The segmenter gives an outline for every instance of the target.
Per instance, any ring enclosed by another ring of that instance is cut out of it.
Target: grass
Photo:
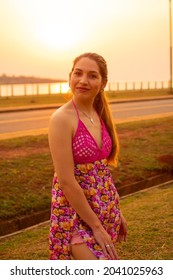
[[[173,259],[173,230],[172,226],[173,220],[173,208],[172,204],[173,198],[173,185],[168,185],[170,186],[151,189],[145,192],[141,192],[125,198],[121,200],[121,208],[127,220],[128,226],[128,238],[126,243],[117,244],[117,251],[121,259],[132,260],[166,260]],[[20,260],[24,259],[40,260],[48,259],[49,255],[48,248],[48,241],[49,225],[47,224],[25,231],[13,236],[0,240],[0,259],[13,260],[17,259]]]
[[[42,147],[46,145],[47,149],[47,152],[41,152],[41,150],[37,153],[33,154],[29,151],[22,155],[15,157],[8,158],[1,160],[0,165],[2,175],[0,181],[0,186],[1,190],[0,197],[1,204],[0,209],[0,220],[4,220],[9,219],[41,210],[48,209],[50,206],[51,180],[53,173],[52,161],[49,153],[47,137],[45,136],[41,136],[37,137],[27,137],[12,139],[5,141],[0,142],[1,149],[6,149],[12,153],[14,152],[14,149],[21,150],[21,148],[26,151],[29,145],[32,152],[35,146]]]
[[[38,95],[22,96],[4,97],[0,97],[0,108],[10,107],[31,106],[41,105],[48,104],[53,104],[62,103],[66,102],[68,98],[68,94],[50,94],[48,95],[42,94]],[[108,99],[115,99],[134,98],[150,97],[161,96],[166,96],[170,95],[168,89],[159,90],[161,89],[157,90],[153,90],[131,91],[112,91],[106,92]]]
[[[117,184],[117,186],[141,180],[158,173],[163,169],[163,165],[158,160],[161,155],[173,155],[173,148],[172,144],[173,134],[172,130],[173,128],[173,118],[165,118],[163,119],[156,119],[118,125],[117,129],[120,140],[120,158],[119,165],[118,169],[114,171],[113,176]]]
[[[162,187],[150,190],[146,192],[139,193],[135,195],[123,200],[122,205],[123,210],[125,215],[128,222],[129,231],[128,242],[123,244],[120,248],[120,254],[123,259],[157,259],[155,260],[164,259],[173,259],[173,230],[172,226],[173,218],[173,208],[172,204],[173,198],[173,184],[170,188]]]
[[[53,167],[48,145],[47,135],[32,136],[3,140],[0,141],[0,155],[1,159],[0,164],[1,175],[0,180],[0,221],[8,220],[14,218],[40,210],[49,209],[51,198],[51,186],[53,174]],[[163,169],[163,165],[158,160],[159,156],[166,155],[173,155],[173,148],[172,144],[173,134],[173,117],[160,119],[143,121],[125,124],[119,124],[117,128],[120,140],[121,151],[120,154],[120,161],[118,169],[111,171],[117,188],[121,186],[147,178],[161,173]]]
[[[55,103],[55,104],[59,103],[63,103],[67,101],[66,98],[67,98],[66,95],[62,94],[54,94],[50,95],[40,95],[22,96],[4,97],[0,97],[0,108],[11,107],[30,106],[42,105],[47,104],[51,104]]]

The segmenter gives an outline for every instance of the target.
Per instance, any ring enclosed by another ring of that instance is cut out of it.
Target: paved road
[[[5,112],[0,114],[0,139],[12,138],[17,136],[37,134],[43,133],[47,133],[48,124],[50,116],[55,109],[48,109],[44,110],[37,110],[17,112]],[[167,116],[172,115],[173,117],[173,98],[168,100],[141,101],[135,102],[131,102],[111,104],[111,108],[113,115],[114,119],[117,123],[133,121],[143,119],[148,119]]]
[[[138,120],[143,119],[150,118],[164,117],[168,115],[173,115],[173,99],[169,99],[171,100],[157,100],[151,101],[131,102],[127,103],[113,104],[112,103],[111,108],[113,115],[113,116],[117,122],[122,122]]]

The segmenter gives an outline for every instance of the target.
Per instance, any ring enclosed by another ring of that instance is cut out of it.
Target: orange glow
[[[67,21],[61,22],[59,28],[56,28],[56,25],[53,24],[55,23],[50,21],[49,24],[42,25],[37,37],[38,41],[42,44],[43,44],[43,48],[46,47],[49,51],[52,50],[56,51],[61,50],[71,50],[69,49],[77,45],[80,41],[80,33],[79,35],[76,31],[74,35],[73,33],[73,29],[72,25],[69,29],[68,23]]]
[[[68,74],[70,71],[73,59],[78,55],[86,51],[90,51],[97,52],[104,56],[108,63],[109,71],[109,79],[111,82],[122,81],[167,81],[169,78],[169,0],[89,0],[85,1],[77,0],[30,0],[26,1],[20,0],[0,0],[0,32],[1,36],[0,51],[0,75],[4,73],[8,75],[30,75],[44,77],[68,79]]]

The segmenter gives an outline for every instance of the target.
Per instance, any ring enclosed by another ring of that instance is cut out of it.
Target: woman
[[[127,229],[125,220],[119,208],[119,196],[112,180],[108,164],[116,164],[118,153],[118,141],[106,99],[104,93],[104,89],[107,83],[107,66],[105,60],[100,55],[93,53],[85,53],[75,59],[69,78],[70,89],[73,95],[71,100],[53,113],[50,120],[49,135],[49,143],[55,171],[52,193],[51,225],[50,230],[50,259],[74,259],[83,260],[112,259],[119,259],[115,247],[116,240],[126,240]]]

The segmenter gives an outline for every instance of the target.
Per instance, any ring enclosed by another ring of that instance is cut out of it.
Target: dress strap
[[[72,98],[72,102],[76,111],[78,118],[79,119],[80,119],[79,116],[79,114],[76,104],[75,104],[73,99]]]

